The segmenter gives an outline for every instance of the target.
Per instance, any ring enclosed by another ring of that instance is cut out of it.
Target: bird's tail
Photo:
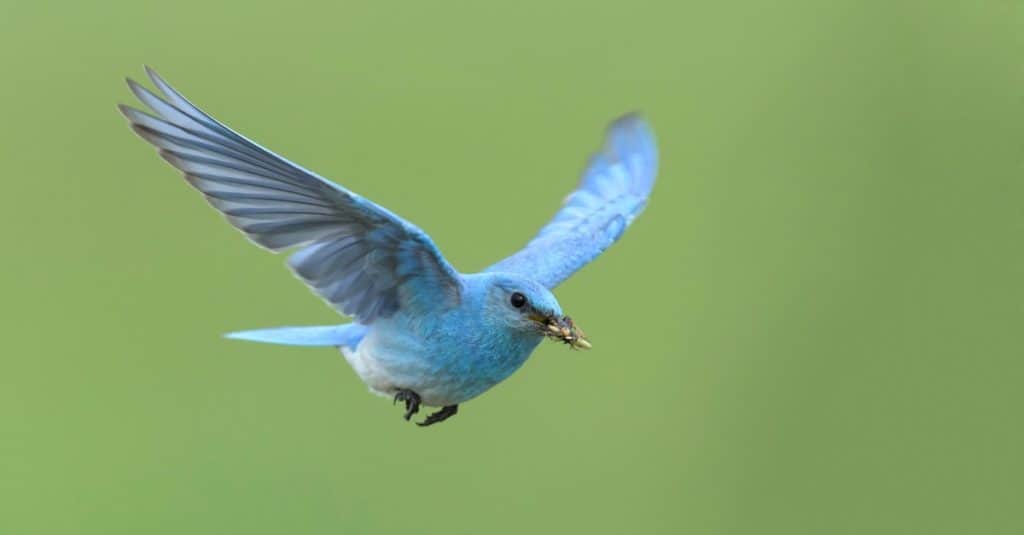
[[[344,325],[322,326],[286,327],[241,331],[225,334],[225,338],[265,343],[299,346],[343,346],[354,350],[366,333],[367,327],[363,325],[353,323]]]

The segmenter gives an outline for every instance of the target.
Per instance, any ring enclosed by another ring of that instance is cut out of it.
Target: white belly
[[[387,371],[365,350],[355,350],[342,346],[341,351],[344,356],[356,373],[373,393],[384,396],[393,396],[397,387],[393,384]]]
[[[419,357],[422,348],[410,346],[406,344],[397,345],[393,339],[384,343],[377,337],[370,335],[361,342],[356,350],[341,346],[341,352],[357,374],[373,393],[392,398],[399,389],[408,389],[414,391],[421,397],[422,404],[430,406],[443,406],[457,404],[464,400],[455,399],[455,385],[450,375],[437,368],[439,363],[429,364],[430,359]]]

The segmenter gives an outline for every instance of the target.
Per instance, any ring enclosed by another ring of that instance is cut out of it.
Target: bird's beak
[[[571,318],[567,316],[554,316],[548,317],[540,316],[535,318],[541,326],[543,334],[548,337],[565,343],[575,349],[590,349],[592,346],[581,329],[577,327]]]

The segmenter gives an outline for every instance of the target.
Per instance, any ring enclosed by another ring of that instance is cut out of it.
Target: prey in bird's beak
[[[577,327],[571,318],[567,316],[541,316],[536,318],[541,328],[542,334],[549,338],[560,341],[568,345],[574,349],[590,349],[592,346],[581,329]]]

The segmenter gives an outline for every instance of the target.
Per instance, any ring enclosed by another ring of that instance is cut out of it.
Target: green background
[[[1024,282],[1024,4],[1018,1],[938,2],[380,2],[5,2],[0,5],[0,125],[3,348],[0,363],[0,533],[746,533],[1023,533]],[[521,371],[443,425],[424,430],[402,422],[399,409],[370,394],[333,350],[278,347],[225,341],[219,334],[233,329],[340,321],[285,271],[282,259],[251,247],[127,129],[114,104],[133,101],[121,79],[150,63],[198,104],[249,136],[407,217],[429,232],[458,270],[475,271],[516,249],[553,213],[609,119],[631,109],[643,109],[659,134],[663,168],[649,208],[616,247],[557,290],[561,303],[591,335],[596,349],[583,354],[545,343]]]

